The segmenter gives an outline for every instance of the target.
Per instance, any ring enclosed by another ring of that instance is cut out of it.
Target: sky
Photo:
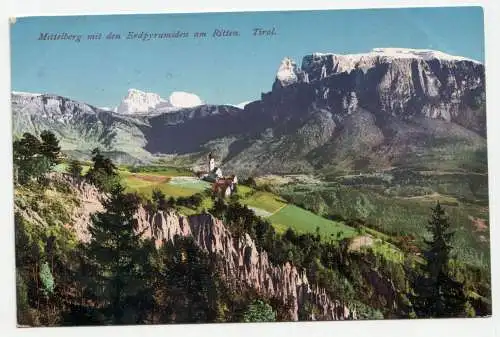
[[[438,50],[453,55],[462,56],[484,62],[484,39],[483,10],[479,7],[435,8],[267,12],[237,13],[72,16],[19,18],[11,26],[11,74],[13,91],[56,94],[101,107],[113,107],[119,104],[130,88],[156,93],[167,99],[172,91],[184,91],[197,94],[204,102],[212,104],[235,104],[260,98],[261,93],[270,91],[281,60],[285,57],[291,57],[300,65],[303,56],[315,52],[329,52],[341,54],[369,52],[372,48],[394,47]],[[129,32],[172,33],[176,31],[189,32],[188,38],[148,40],[126,39]],[[83,35],[81,42],[69,40],[39,40],[40,33],[65,33]],[[213,37],[214,29],[239,31],[239,36]],[[254,28],[275,29],[276,35],[253,36]],[[87,40],[87,35],[102,32],[102,40]],[[122,37],[111,40],[105,38],[110,31]],[[194,38],[194,32],[206,32],[208,37]]]

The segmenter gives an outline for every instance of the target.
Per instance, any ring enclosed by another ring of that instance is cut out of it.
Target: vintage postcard
[[[13,156],[17,318],[19,327],[144,324],[361,320],[483,317],[492,315],[491,286],[483,10],[479,7],[418,8],[175,14],[22,17],[10,20]]]

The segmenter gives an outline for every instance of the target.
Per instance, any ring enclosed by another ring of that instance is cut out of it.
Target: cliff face
[[[325,290],[309,284],[305,271],[299,272],[297,268],[287,263],[280,266],[275,266],[271,263],[265,251],[259,252],[254,242],[248,234],[238,239],[234,238],[230,232],[221,221],[208,214],[203,214],[186,217],[173,212],[158,211],[152,214],[140,206],[135,216],[135,230],[142,234],[144,238],[153,239],[158,247],[165,241],[172,241],[177,234],[182,237],[192,236],[201,249],[217,256],[221,277],[230,285],[255,290],[264,296],[278,299],[284,304],[290,305],[290,316],[294,321],[299,319],[299,310],[307,303],[315,304],[318,308],[319,312],[316,317],[312,316],[311,319],[327,320],[342,320],[356,317],[355,313],[328,296]],[[74,212],[73,225],[79,240],[86,241],[90,239],[88,228],[90,221],[90,215],[95,212],[104,210],[101,202],[103,198],[93,186],[81,181],[63,175],[61,179],[71,184],[80,199],[80,207]]]
[[[296,85],[304,84],[315,92],[310,94],[310,103],[330,109],[343,116],[352,113],[355,107],[360,107],[379,114],[399,117],[406,119],[416,115],[453,122],[482,135],[486,132],[484,105],[485,97],[485,84],[484,65],[479,62],[434,51],[388,48],[390,49],[377,49],[365,54],[344,55],[315,53],[304,57],[300,70],[291,66],[285,78],[278,72],[271,96],[276,95],[279,100],[285,94],[288,101],[290,94],[286,91],[293,90],[293,95],[298,96],[297,90],[305,90]]]
[[[455,154],[467,151],[485,151],[486,141],[485,77],[483,63],[431,51],[405,50],[375,50],[369,53],[352,55],[316,54],[305,56],[299,69],[291,59],[284,59],[279,68],[272,91],[262,94],[261,100],[248,104],[245,108],[246,126],[254,134],[246,140],[233,145],[234,150],[229,160],[225,160],[226,169],[253,175],[272,173],[313,172],[318,169],[340,168],[349,171],[387,169],[393,167],[414,167],[421,157],[427,157],[423,164],[432,169],[441,164],[442,158],[433,154],[436,149],[447,154],[452,166]]]
[[[263,295],[272,298],[277,298],[283,302],[291,304],[290,309],[290,316],[294,320],[298,320],[299,310],[307,302],[315,304],[320,310],[318,317],[312,318],[326,320],[341,320],[349,318],[355,318],[355,314],[350,312],[348,308],[329,298],[324,289],[310,286],[305,272],[300,272],[293,266],[288,263],[281,266],[275,266],[271,264],[265,251],[259,252],[254,242],[248,234],[239,239],[235,239],[221,221],[208,214],[197,215],[186,217],[173,213],[161,211],[150,215],[141,207],[137,214],[137,230],[144,233],[145,237],[155,239],[158,246],[163,240],[172,241],[175,235],[184,236],[193,236],[196,242],[202,250],[212,253],[219,257],[221,275],[229,284],[251,288]]]

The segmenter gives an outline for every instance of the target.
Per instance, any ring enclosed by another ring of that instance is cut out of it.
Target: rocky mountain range
[[[314,53],[304,57],[299,68],[293,60],[286,58],[281,62],[271,91],[261,95],[261,99],[244,105],[243,109],[234,106],[200,105],[171,108],[172,99],[167,101],[156,95],[147,94],[130,101],[141,102],[143,106],[139,109],[130,104],[114,113],[62,97],[51,95],[12,93],[14,135],[28,131],[37,133],[44,129],[53,130],[63,141],[63,149],[76,155],[92,147],[98,146],[128,162],[153,160],[157,155],[179,155],[215,151],[226,167],[249,173],[271,172],[280,173],[305,172],[337,166],[346,170],[377,169],[428,162],[456,161],[461,158],[484,152],[486,147],[485,79],[484,65],[479,62],[434,51],[390,48],[374,50],[364,54],[347,55]],[[142,110],[148,112],[137,115],[122,112]]]

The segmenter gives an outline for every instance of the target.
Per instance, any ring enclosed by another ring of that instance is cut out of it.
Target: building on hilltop
[[[232,179],[228,178],[221,178],[223,179],[219,179],[212,185],[212,189],[214,193],[221,197],[229,197],[234,192],[236,188],[236,184],[234,184]]]
[[[210,154],[209,152],[208,159],[208,172],[201,172],[200,174],[200,178],[207,181],[212,182],[214,182],[219,179],[223,178],[222,170],[218,167],[215,164],[215,159],[211,152]]]
[[[203,180],[208,181],[213,183],[212,190],[219,195],[223,197],[227,197],[236,191],[236,185],[238,181],[236,175],[232,175],[225,177],[222,172],[221,168],[217,167],[215,163],[215,158],[211,152],[210,152],[207,159],[207,164],[208,172],[201,172],[199,177]]]
[[[212,156],[212,152],[210,152],[208,156],[208,172],[212,172],[215,168],[215,159],[213,155]]]

